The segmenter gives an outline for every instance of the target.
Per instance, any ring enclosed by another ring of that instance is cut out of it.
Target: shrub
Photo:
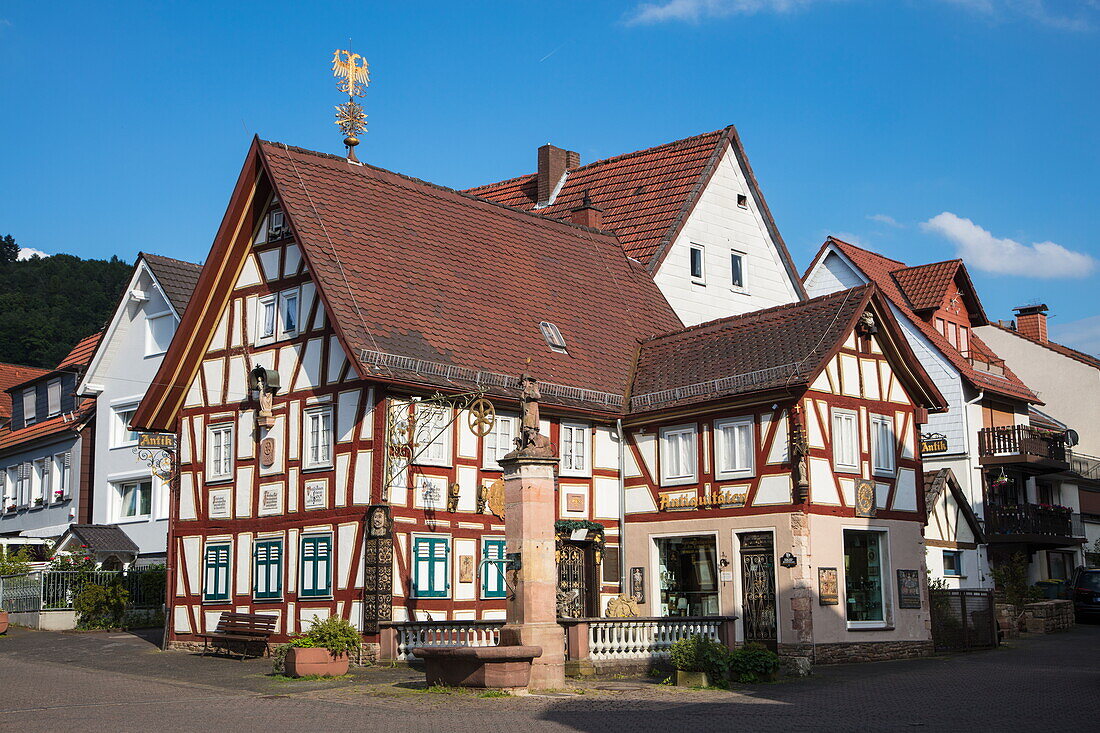
[[[85,584],[74,597],[73,607],[78,617],[78,627],[88,629],[117,628],[122,626],[129,598],[129,592],[117,581],[104,586],[93,584]]]
[[[751,643],[729,654],[729,673],[731,678],[740,683],[751,683],[758,682],[768,679],[778,671],[780,663],[778,655],[759,643]]]
[[[294,646],[307,647],[321,647],[336,655],[343,653],[348,653],[359,648],[361,643],[361,636],[358,630],[346,620],[337,616],[332,616],[322,621],[315,616],[307,633],[291,642]]]
[[[1025,604],[1039,600],[1043,600],[1044,596],[1040,589],[1028,583],[1028,561],[1023,553],[1016,553],[1009,559],[996,564],[990,569],[997,591],[1003,594],[1006,602],[1015,606],[1020,609]]]
[[[20,575],[28,573],[30,569],[31,558],[28,547],[24,545],[17,551],[0,554],[0,576],[7,575]]]
[[[716,680],[724,680],[728,673],[729,652],[723,644],[711,640],[701,635],[694,635],[676,642],[670,647],[670,659],[673,665],[677,670],[690,672],[704,672]]]

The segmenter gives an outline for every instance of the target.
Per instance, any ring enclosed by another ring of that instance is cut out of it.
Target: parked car
[[[1100,620],[1100,568],[1093,568],[1077,567],[1067,586],[1068,596],[1073,602],[1076,615],[1079,621],[1085,619]]]

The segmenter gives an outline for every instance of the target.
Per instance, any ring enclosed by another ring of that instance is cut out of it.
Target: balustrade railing
[[[384,626],[392,628],[396,634],[396,647],[394,659],[401,661],[416,659],[411,650],[420,647],[449,646],[470,646],[474,647],[495,646],[499,643],[499,632],[505,621],[454,620],[446,621],[395,622]]]
[[[983,457],[1004,456],[1030,456],[1063,462],[1067,462],[1067,453],[1064,436],[1024,425],[1011,426],[986,428],[979,431],[979,455]]]
[[[650,617],[644,618],[591,619],[588,622],[588,648],[589,658],[594,661],[645,659],[668,654],[670,647],[677,641],[697,635],[701,635],[713,641],[720,641],[719,629],[726,619],[722,617]]]

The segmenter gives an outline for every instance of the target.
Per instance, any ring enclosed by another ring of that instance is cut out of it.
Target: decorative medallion
[[[855,516],[865,518],[873,518],[876,513],[876,495],[875,483],[868,479],[860,479],[856,481],[855,492]]]
[[[505,519],[505,514],[504,483],[502,479],[498,479],[488,486],[483,486],[481,503],[483,508],[488,508],[491,513],[502,520]]]
[[[459,558],[459,582],[464,583],[472,583],[474,580],[474,557],[471,555],[461,555]]]
[[[480,437],[485,437],[490,433],[494,426],[496,418],[495,409],[490,401],[482,398],[477,400],[470,406],[468,414],[468,424],[471,431]]]
[[[265,468],[269,468],[275,464],[276,444],[274,438],[270,437],[266,437],[261,440],[259,445],[260,463],[261,467]]]

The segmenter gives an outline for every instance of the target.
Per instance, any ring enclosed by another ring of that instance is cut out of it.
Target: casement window
[[[62,384],[60,379],[52,380],[47,384],[47,417],[51,417],[60,414],[61,409]]]
[[[705,250],[702,245],[692,244],[689,248],[689,272],[691,280],[696,283],[705,284]]]
[[[279,329],[279,339],[290,338],[297,335],[299,328],[299,293],[298,289],[280,292]]]
[[[17,502],[20,507],[25,507],[29,506],[31,502],[32,484],[32,475],[33,467],[30,462],[24,462],[19,465],[19,474],[17,492]]]
[[[482,540],[482,561],[481,566],[482,580],[481,584],[482,598],[503,598],[507,596],[507,585],[505,581],[505,574],[506,562],[505,549],[506,543],[504,539],[499,538],[487,539]]]
[[[280,209],[276,209],[271,211],[268,217],[267,230],[267,241],[273,241],[289,234],[289,229],[286,224],[284,212]]]
[[[589,475],[591,471],[589,457],[591,441],[591,428],[586,424],[562,422],[561,426],[560,447],[561,460],[559,470],[561,475],[582,476]]]
[[[303,536],[301,540],[300,567],[300,590],[299,595],[303,597],[328,597],[332,595],[332,539],[330,535],[314,535],[312,536]]]
[[[962,555],[961,551],[944,550],[942,554],[943,560],[943,572],[944,576],[955,577],[960,577],[963,575],[962,568]]]
[[[168,349],[175,331],[175,318],[171,312],[165,312],[147,316],[145,321],[146,325],[145,340],[145,356],[149,357],[165,353]]]
[[[204,560],[204,576],[203,597],[204,601],[228,601],[230,597],[230,572],[231,546],[227,544],[212,544],[206,546]]]
[[[138,481],[122,482],[116,485],[119,497],[119,519],[127,519],[146,518],[152,515],[152,479],[143,479]]]
[[[696,481],[696,426],[680,426],[662,429],[660,439],[662,484],[668,485],[692,483]]]
[[[256,323],[256,342],[274,340],[276,332],[277,307],[275,294],[261,297],[257,300]]]
[[[49,502],[49,498],[52,491],[51,484],[51,471],[50,460],[46,458],[33,460],[32,489],[31,502],[33,506],[41,506]]]
[[[450,589],[449,572],[450,538],[443,536],[414,536],[412,552],[413,562],[412,595],[419,598],[438,597],[447,597]]]
[[[969,352],[969,329],[965,326],[959,326],[958,336],[959,340],[957,345],[960,352],[965,353]]]
[[[67,452],[53,455],[53,466],[56,479],[54,489],[54,501],[60,501],[68,500],[70,497],[70,462],[71,454]]]
[[[413,462],[418,464],[444,466],[451,466],[452,446],[452,437],[450,408],[436,404],[415,403],[416,422],[415,431],[421,449]]]
[[[746,288],[745,254],[735,251],[731,251],[730,257],[731,265],[731,285],[734,289],[743,290]]]
[[[488,470],[501,470],[498,460],[515,448],[514,441],[518,419],[512,416],[504,416],[498,414],[490,431],[484,438],[483,447],[483,467]]]
[[[5,477],[3,503],[2,510],[6,512],[15,507],[18,502],[19,478],[19,470],[18,466],[9,466],[5,472]]]
[[[206,477],[208,481],[225,480],[231,478],[233,467],[233,441],[234,432],[232,424],[210,425],[207,432],[207,456]]]
[[[885,625],[885,588],[884,579],[887,575],[886,559],[883,555],[884,549],[883,532],[844,529],[844,557],[846,616],[849,628],[875,628]]]
[[[716,478],[721,479],[747,477],[754,475],[754,420],[752,416],[716,421],[714,427],[716,466]]]
[[[895,438],[892,418],[880,415],[870,415],[870,422],[872,449],[873,470],[876,475],[892,476],[895,472]]]
[[[832,436],[834,467],[836,471],[853,472],[859,472],[859,454],[860,456],[858,422],[857,414],[853,411],[834,408],[832,412]]]
[[[33,387],[23,391],[22,400],[25,425],[30,425],[36,422],[36,391]]]
[[[253,588],[253,598],[259,600],[281,599],[282,595],[283,549],[283,539],[269,539],[267,540],[257,540],[254,545]]]
[[[130,424],[136,412],[136,405],[114,408],[114,419],[112,429],[112,436],[111,445],[113,448],[134,446],[138,441],[138,434],[130,429]]]
[[[331,466],[333,447],[332,416],[333,412],[330,406],[306,409],[304,413],[303,448],[303,469],[310,469],[326,467]]]

